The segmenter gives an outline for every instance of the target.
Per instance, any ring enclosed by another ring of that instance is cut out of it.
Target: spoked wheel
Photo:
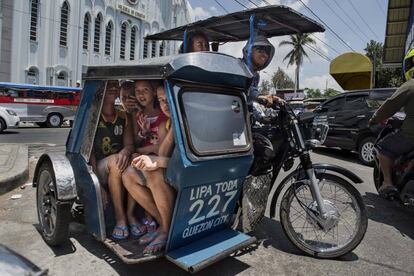
[[[324,203],[328,214],[326,218],[322,218],[318,213],[317,204],[313,199],[310,187],[304,182],[296,182],[287,190],[282,199],[280,214],[282,226],[285,233],[293,244],[302,251],[310,255],[322,258],[335,258],[351,252],[362,240],[365,234],[367,227],[367,216],[364,204],[359,193],[351,184],[339,177],[329,174],[319,174],[318,177],[320,181],[319,186]]]
[[[59,204],[57,201],[56,186],[56,182],[53,170],[49,162],[44,162],[39,171],[37,191],[37,207],[38,217],[41,229],[42,236],[46,243],[52,246],[60,245],[68,239],[69,229],[69,224],[71,217],[71,204],[67,203],[65,204]]]

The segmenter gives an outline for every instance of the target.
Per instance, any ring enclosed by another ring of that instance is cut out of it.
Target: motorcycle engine
[[[259,133],[253,133],[254,160],[250,171],[250,175],[257,176],[269,173],[272,167],[272,160],[276,157],[276,153],[273,146],[271,142],[268,138],[263,135]]]

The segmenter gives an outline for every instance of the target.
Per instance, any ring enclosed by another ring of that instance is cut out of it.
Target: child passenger
[[[147,244],[143,252],[146,256],[159,254],[164,251],[166,245],[173,212],[175,197],[175,192],[172,187],[165,182],[164,176],[164,172],[168,162],[168,158],[171,154],[174,146],[174,135],[169,118],[165,126],[167,134],[159,147],[159,156],[149,155],[142,155],[135,158],[132,162],[133,168],[130,167],[123,175],[123,184],[135,200],[149,213],[157,220],[159,226],[155,232],[147,234],[140,239],[140,244]],[[162,111],[166,116],[170,117],[170,113],[163,85],[157,88],[157,95]]]
[[[120,95],[119,81],[108,81],[100,118],[98,123],[90,161],[91,164],[98,177],[103,189],[109,189],[115,211],[116,225],[111,236],[116,239],[125,239],[129,235],[123,202],[124,196],[124,189],[122,185],[122,174],[129,164],[130,157],[134,149],[131,123],[125,113],[115,109],[115,101]],[[106,196],[106,191],[102,193]]]

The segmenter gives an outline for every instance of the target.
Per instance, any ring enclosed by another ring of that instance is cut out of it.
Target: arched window
[[[124,22],[121,26],[121,30],[120,47],[120,57],[121,59],[125,59],[125,55],[126,39],[127,24]]]
[[[95,20],[95,23],[94,28],[95,26],[94,35],[94,52],[100,53],[100,37],[101,31],[102,15],[100,12]]]
[[[143,49],[143,56],[144,60],[146,58],[148,58],[148,41],[146,40],[144,40]]]
[[[38,84],[38,70],[35,68],[31,67],[27,72],[26,79],[26,83],[31,84]]]
[[[88,50],[89,46],[89,34],[91,18],[89,13],[86,13],[84,19],[83,39],[83,49]]]
[[[62,6],[61,11],[60,34],[60,46],[67,46],[68,27],[69,21],[69,6],[67,2],[68,1],[65,1]]]
[[[165,41],[163,41],[160,43],[159,50],[159,54],[160,58],[162,56],[164,56],[165,52]]]
[[[154,57],[156,57],[156,41],[152,41],[151,54],[152,59]]]
[[[111,55],[111,48],[112,36],[113,24],[111,20],[107,25],[106,27],[105,42],[105,55]]]
[[[60,86],[67,86],[67,76],[66,72],[63,72],[63,71],[59,73],[57,77],[57,85]]]
[[[37,0],[33,0],[31,1],[30,14],[31,17],[30,22],[30,40],[33,41],[37,41],[37,35],[38,17],[38,11],[39,1]]]
[[[135,58],[136,39],[136,35],[137,31],[136,27],[134,27],[131,29],[131,33],[130,50],[130,60],[134,60]]]

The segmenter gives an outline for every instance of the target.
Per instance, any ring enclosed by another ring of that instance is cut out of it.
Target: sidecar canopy
[[[194,30],[203,31],[208,37],[211,42],[234,42],[247,40],[250,36],[249,27],[249,22],[251,14],[255,16],[256,26],[262,34],[268,37],[281,36],[300,33],[325,32],[325,30],[322,25],[298,12],[286,6],[273,6],[275,5],[240,11],[221,16],[215,16],[189,24],[145,37],[148,40],[183,40],[185,31],[190,32]]]

